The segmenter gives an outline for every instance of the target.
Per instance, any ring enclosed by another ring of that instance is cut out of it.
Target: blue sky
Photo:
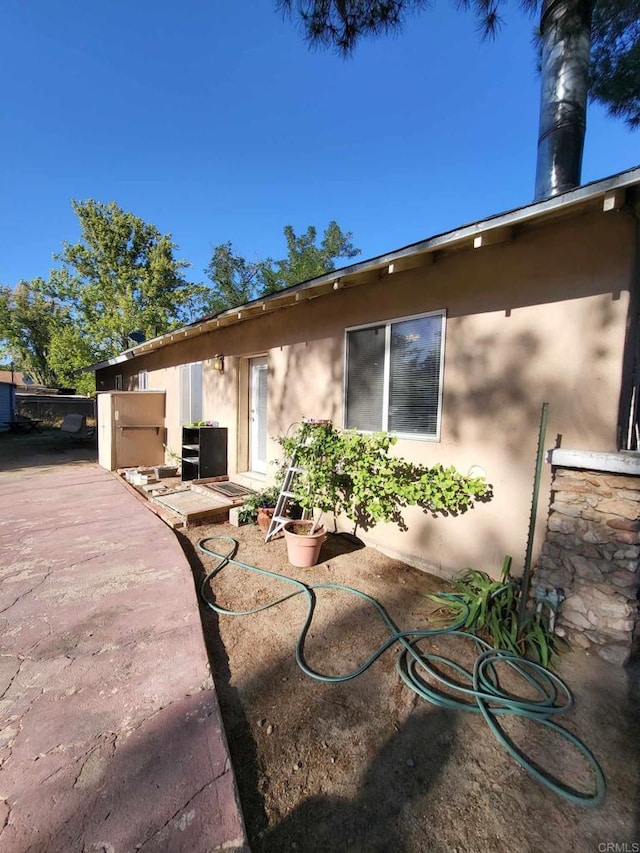
[[[284,256],[283,226],[290,223],[298,232],[311,223],[322,229],[332,218],[352,233],[364,259],[533,200],[539,91],[531,39],[534,23],[514,5],[496,42],[480,41],[473,17],[444,2],[410,22],[401,36],[364,42],[348,62],[329,52],[309,51],[293,21],[284,21],[270,0],[105,0],[101,3],[72,0],[3,0],[0,19],[2,131],[0,135],[0,284],[47,275],[63,239],[73,243],[80,235],[70,199],[112,200],[166,232],[180,245],[178,256],[191,262],[188,279],[200,281],[214,245],[229,240],[247,259]],[[593,105],[589,112],[582,182],[588,182],[639,164],[640,137]]]

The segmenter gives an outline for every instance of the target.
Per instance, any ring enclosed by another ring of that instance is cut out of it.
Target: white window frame
[[[123,374],[115,374],[114,390],[118,391],[122,391],[123,389]]]
[[[345,328],[343,360],[343,428],[347,429],[348,353],[348,343],[349,333],[369,328],[384,326],[385,332],[385,350],[383,372],[383,407],[380,430],[357,430],[358,432],[371,434],[378,431],[387,432],[399,438],[410,440],[436,442],[440,441],[441,429],[446,321],[446,309],[440,309],[435,311],[380,320],[373,322]],[[404,433],[388,430],[389,414],[389,392],[391,337],[391,328],[394,324],[435,316],[441,317],[442,327],[438,384],[438,397],[436,427],[435,434]]]
[[[144,391],[148,390],[148,371],[145,369],[138,371],[138,391]]]
[[[178,365],[179,372],[179,392],[180,414],[181,424],[186,425],[203,420],[204,414],[204,390],[203,361]],[[184,377],[188,372],[188,402],[185,407],[189,409],[187,420],[183,405],[185,390],[183,386]],[[199,393],[195,397],[193,393],[194,387],[194,368],[198,368],[200,375]],[[194,409],[194,402],[198,404]]]

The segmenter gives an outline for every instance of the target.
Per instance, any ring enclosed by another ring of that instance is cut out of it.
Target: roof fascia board
[[[451,248],[461,243],[468,243],[471,249],[478,236],[503,229],[512,229],[517,225],[539,220],[559,211],[569,215],[575,207],[589,201],[594,201],[608,193],[640,184],[640,166],[610,177],[584,185],[568,192],[478,221],[409,245],[389,253],[336,270],[218,314],[204,317],[188,325],[144,342],[112,358],[84,368],[80,372],[90,372],[113,366],[192,336],[198,336],[212,330],[246,320],[300,301],[302,294],[311,299],[310,292],[327,285],[338,290],[342,279],[352,279],[367,273],[372,273],[402,262],[409,268],[416,256]]]

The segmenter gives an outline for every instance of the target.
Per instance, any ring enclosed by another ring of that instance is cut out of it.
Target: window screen
[[[426,435],[437,434],[440,391],[439,387],[442,329],[442,316],[431,316],[392,324],[391,329],[388,430],[393,432]]]
[[[440,386],[444,314],[438,313],[399,320],[347,332],[346,406],[345,427],[365,431],[387,430],[402,435],[431,438],[438,438],[441,397]]]
[[[383,427],[382,416],[384,389],[385,333],[385,325],[352,331],[348,333],[346,427],[369,431],[380,431]]]
[[[203,419],[202,394],[202,362],[180,366],[180,415],[182,424],[197,423]]]
[[[203,404],[202,381],[202,362],[191,364],[191,422],[200,422],[203,418]]]
[[[254,390],[254,400],[256,429],[254,435],[257,446],[255,449],[255,458],[266,465],[267,459],[267,407],[268,403],[267,386],[267,380],[268,376],[266,363],[263,365],[259,365],[255,371],[254,375],[256,383]]]

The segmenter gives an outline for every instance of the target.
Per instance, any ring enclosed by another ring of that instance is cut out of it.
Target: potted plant
[[[292,520],[286,523],[283,529],[286,543],[289,562],[296,567],[306,568],[315,565],[318,561],[322,545],[326,538],[326,532],[323,526],[318,526],[318,522],[311,519],[306,520]]]
[[[292,483],[293,499],[302,511],[302,520],[293,520],[285,525],[284,531],[289,561],[297,567],[309,567],[317,563],[322,545],[326,537],[325,529],[320,523],[323,512],[333,512],[340,500],[339,475],[336,469],[340,437],[330,421],[304,421],[294,433],[279,440],[286,458],[294,461],[300,472]]]
[[[246,523],[250,522],[257,523],[263,532],[267,531],[277,500],[280,491],[278,486],[275,485],[249,495],[242,506],[239,512],[239,519],[241,523]]]
[[[483,478],[463,475],[452,467],[417,465],[390,454],[390,449],[397,439],[386,433],[364,434],[353,431],[338,432],[330,421],[304,421],[294,433],[278,440],[286,457],[293,460],[300,470],[291,487],[294,497],[310,520],[306,531],[294,528],[292,523],[285,526],[286,542],[294,544],[301,533],[320,539],[315,557],[316,562],[325,532],[318,527],[322,513],[345,516],[354,523],[354,533],[358,526],[366,530],[381,522],[395,522],[405,531],[407,526],[402,515],[403,508],[416,504],[432,515],[461,513],[472,507],[476,501],[490,499],[491,488]]]

